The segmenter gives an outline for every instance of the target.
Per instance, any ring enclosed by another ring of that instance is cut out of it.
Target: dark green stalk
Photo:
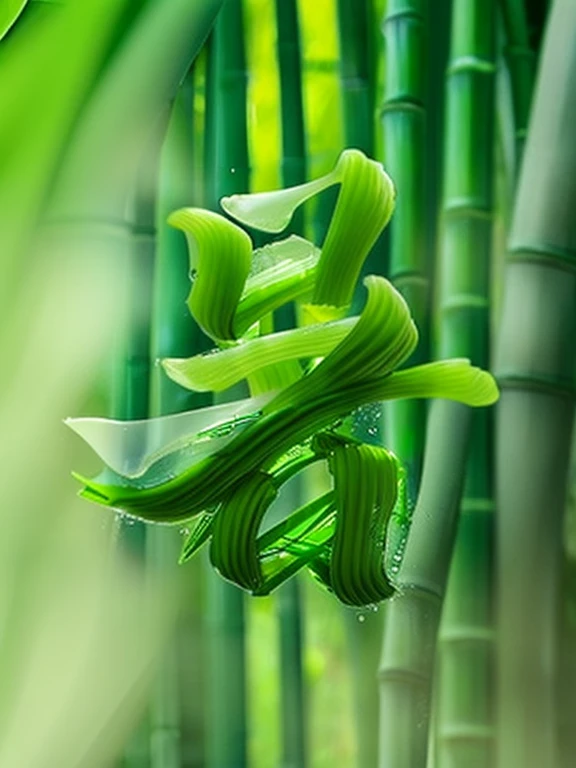
[[[465,467],[471,413],[466,407],[443,401],[435,401],[430,408],[421,486],[403,559],[396,581],[400,590],[388,605],[380,670],[380,768],[425,768],[427,755],[432,680],[436,651],[436,638],[453,545]]]
[[[572,138],[576,116],[576,5],[570,0],[559,0],[553,5],[545,38],[512,225],[496,367],[503,391],[497,424],[497,453],[499,618],[499,766],[540,765],[554,767],[557,763],[554,698],[562,528],[575,389],[573,343],[576,320],[576,217],[576,146]]]
[[[344,129],[346,146],[360,149],[368,155],[372,154],[374,141],[374,115],[373,92],[370,75],[369,17],[371,4],[366,0],[338,0],[338,23],[340,50],[340,84],[343,106]]]
[[[312,6],[305,4],[299,4],[303,12],[300,17],[300,23],[302,46],[302,62],[305,111],[305,125],[308,139],[307,154],[307,170],[309,177],[316,178],[327,172],[332,166],[342,148],[342,122],[338,114],[339,87],[338,76],[338,52],[333,48],[329,35],[334,23],[333,8],[329,9],[330,16],[322,16],[313,10],[308,11]],[[315,200],[311,209],[310,230],[309,236],[316,244],[321,245],[326,235],[333,211],[338,191],[333,188],[324,192]],[[317,48],[314,44],[318,37],[323,38],[322,58],[317,58]],[[311,52],[311,48],[315,51],[314,56]]]
[[[344,139],[344,146],[358,148],[370,156],[374,153],[374,85],[371,76],[371,41],[370,37],[371,3],[366,0],[338,0],[339,69]],[[356,612],[343,608],[350,661],[351,665],[357,753],[357,764],[361,766],[376,765],[378,750],[378,694],[377,677],[378,657],[382,628],[381,614],[368,616],[368,620],[359,621]],[[383,242],[381,238],[362,268],[362,275],[370,273],[384,274],[384,261]],[[375,441],[372,432],[380,426],[377,418],[368,423],[359,419],[356,428],[358,436],[367,442]]]
[[[524,0],[500,0],[500,5],[506,38],[504,51],[509,71],[515,127],[515,166],[518,173],[520,167],[527,133],[536,66],[536,54],[530,45],[528,25]]]
[[[302,660],[303,620],[300,587],[298,579],[292,579],[279,590],[277,599],[280,640],[280,680],[282,747],[282,767],[287,768],[304,768],[306,764],[306,714]],[[276,15],[278,58],[280,83],[282,135],[282,182],[285,187],[298,185],[306,181],[306,155],[303,106],[300,37],[297,4],[296,0],[275,0]],[[291,223],[291,232],[304,235],[304,212],[301,208]],[[293,487],[289,501],[292,509],[301,505],[302,481]],[[283,324],[295,325],[294,310],[291,306],[284,308],[283,317],[278,317],[280,329]]]
[[[207,65],[206,99],[205,188],[207,207],[218,211],[221,196],[249,191],[249,179],[246,104],[247,75],[242,0],[227,0],[219,15],[211,37]],[[207,585],[208,698],[207,741],[207,765],[211,768],[245,767],[247,763],[247,744],[245,619],[244,592],[225,581],[211,569],[206,575]],[[241,397],[242,393],[233,387],[225,396],[215,398],[216,402]]]
[[[426,199],[426,68],[424,63],[426,59],[427,32],[426,3],[422,0],[389,0],[383,26],[386,49],[386,75],[382,120],[385,165],[398,190],[396,209],[391,224],[388,278],[406,298],[420,334],[420,342],[410,362],[414,364],[427,359],[427,337],[429,302],[429,280]],[[426,406],[421,400],[385,404],[386,443],[398,456],[408,471],[409,493],[412,499],[416,496],[422,460]]]
[[[495,53],[496,9],[494,0],[454,0],[450,57],[447,76],[447,110],[444,181],[443,226],[441,245],[439,356],[470,357],[475,365],[489,367],[489,291],[491,252],[495,81]],[[493,518],[490,413],[483,410],[473,415],[470,453],[457,536],[439,639],[440,663],[438,676],[437,755],[441,766],[471,765],[488,768],[494,765],[494,739],[492,694],[493,648],[492,571]]]

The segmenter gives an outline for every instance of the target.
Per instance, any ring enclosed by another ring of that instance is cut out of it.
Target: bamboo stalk
[[[420,334],[419,346],[408,364],[418,364],[428,358],[427,336],[430,288],[428,260],[426,197],[426,69],[424,65],[427,41],[426,4],[421,0],[391,0],[387,4],[383,27],[386,50],[386,75],[382,122],[385,165],[399,191],[394,217],[391,221],[389,279],[407,300]],[[420,400],[384,404],[386,443],[402,461],[408,471],[409,497],[414,500],[418,486],[423,451],[426,404]]]
[[[419,345],[412,357],[412,362],[422,362],[426,356],[429,299],[428,256],[425,233],[427,229],[425,180],[426,138],[426,88],[424,60],[427,42],[427,27],[426,8],[423,2],[398,2],[393,0],[387,3],[382,29],[386,50],[386,66],[381,121],[385,165],[399,191],[394,217],[391,223],[388,275],[394,286],[406,297],[420,333]],[[385,444],[400,458],[407,470],[409,502],[413,502],[419,485],[424,444],[426,405],[423,401],[410,400],[383,404]],[[390,635],[394,630],[395,611],[387,607],[385,620],[393,622],[391,628],[385,627],[380,670],[380,722],[389,716],[390,696],[389,683],[382,671],[390,661],[386,657]],[[393,765],[395,743],[381,732],[380,743],[380,766]]]
[[[370,79],[370,64],[369,25],[370,3],[366,0],[337,0],[340,53],[339,61],[340,67],[340,83],[343,105],[344,130],[346,146],[357,148],[369,155],[373,150],[374,140],[374,116],[373,91]]]
[[[553,5],[545,38],[513,220],[506,273],[503,315],[498,344],[497,369],[503,391],[497,422],[497,454],[499,619],[499,766],[556,765],[554,681],[563,513],[571,430],[574,410],[573,333],[576,326],[575,282],[576,226],[573,211],[576,198],[576,151],[572,129],[576,116],[576,98],[573,85],[576,74],[576,6],[569,0],[559,0]]]
[[[504,50],[510,78],[515,129],[515,165],[517,174],[521,164],[527,132],[536,66],[536,55],[530,44],[526,11],[523,0],[500,0],[506,38]]]
[[[370,156],[374,154],[374,85],[371,76],[371,42],[370,37],[371,3],[366,0],[338,0],[337,11],[339,46],[339,70],[344,140],[345,146],[358,148]],[[360,622],[356,612],[344,607],[342,613],[345,626],[352,676],[352,693],[355,721],[357,764],[361,766],[376,765],[378,750],[378,691],[377,678],[378,658],[382,632],[382,614],[363,616]],[[362,276],[371,273],[383,274],[385,270],[385,252],[383,240],[380,239],[363,265]],[[367,442],[379,441],[379,418],[357,419],[355,429],[359,438]],[[359,295],[354,298],[354,305],[360,304],[363,298]]]
[[[303,626],[302,598],[299,581],[294,577],[278,591],[277,602],[280,642],[280,682],[282,749],[282,767],[287,768],[305,768],[307,762],[306,739],[306,711],[302,660]],[[282,180],[285,187],[297,185],[306,182],[306,155],[304,125],[299,20],[296,0],[275,0],[278,60],[280,81],[282,137]],[[287,306],[277,313],[276,322],[279,328],[296,325],[293,306]],[[291,508],[299,508],[303,489],[301,480],[293,487],[289,501]],[[304,210],[300,209],[291,224],[291,232],[304,235]]]
[[[339,102],[338,55],[336,33],[336,3],[324,0],[321,5],[321,13],[304,0],[298,0],[301,35],[305,125],[307,133],[307,171],[311,178],[316,178],[328,172],[333,166],[342,147],[342,121],[338,116]],[[334,208],[337,192],[336,188],[330,188],[322,193],[314,202],[311,212],[309,237],[318,245],[324,241]],[[322,48],[317,45],[317,39],[322,39]]]
[[[228,0],[220,12],[211,37],[208,54],[206,87],[205,190],[207,207],[218,210],[218,200],[225,195],[249,191],[249,180],[246,99],[247,77],[242,0]],[[226,582],[210,568],[206,574],[207,604],[206,626],[208,649],[207,765],[213,768],[243,767],[247,765],[247,711],[245,629],[245,599],[242,590]],[[215,402],[242,397],[237,387],[220,396],[215,395]]]
[[[399,593],[388,603],[380,671],[380,768],[423,768],[426,764],[433,670],[436,650],[436,637],[454,538],[465,468],[471,413],[464,406],[437,400],[430,407],[421,486],[401,566],[396,578]]]
[[[495,2],[475,2],[454,0],[450,59],[447,76],[447,108],[443,227],[441,251],[439,352],[441,357],[462,356],[483,367],[489,366],[489,287],[492,229],[493,126],[495,94]],[[439,638],[439,656],[437,738],[438,763],[443,766],[471,765],[488,767],[493,765],[494,739],[492,696],[493,642],[492,577],[493,519],[490,412],[480,411],[473,415],[470,453],[457,536]]]

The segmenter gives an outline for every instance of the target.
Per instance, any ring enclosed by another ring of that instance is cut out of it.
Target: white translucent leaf
[[[261,408],[273,398],[273,392],[258,397],[186,412],[144,420],[124,421],[101,418],[69,418],[64,422],[86,441],[111,470],[126,478],[139,478],[164,457],[183,451],[188,466],[220,449],[247,426],[259,417]],[[162,471],[166,478],[169,473],[177,473],[181,468],[170,462]]]
[[[220,202],[222,208],[237,221],[265,232],[276,233],[283,231],[289,223],[296,208],[308,199],[341,180],[341,169],[338,163],[336,168],[328,174],[316,180],[290,188],[267,192],[236,195],[222,198]]]

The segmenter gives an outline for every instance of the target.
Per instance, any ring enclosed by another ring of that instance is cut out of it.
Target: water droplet
[[[357,613],[357,618],[358,622],[363,623],[365,620],[365,615],[361,613],[359,613],[358,615]]]
[[[194,282],[197,276],[197,269],[193,268],[192,267],[189,271],[188,275],[191,282]]]
[[[232,174],[236,173],[236,170],[233,166],[230,170],[230,171]]]

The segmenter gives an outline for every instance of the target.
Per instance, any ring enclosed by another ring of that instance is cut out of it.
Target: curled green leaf
[[[161,361],[166,373],[181,386],[196,391],[223,391],[265,366],[274,365],[283,361],[326,356],[342,341],[356,323],[358,318],[349,318],[335,323],[318,324],[258,337],[240,342],[237,346],[184,359],[167,358]]]
[[[472,366],[469,360],[464,358],[457,358],[424,364],[393,373],[381,388],[382,399],[411,398],[442,398],[454,400],[473,407],[480,407],[492,405],[498,400],[499,392],[496,382],[491,374],[479,368]]]
[[[331,463],[334,480],[337,513],[330,562],[330,578],[332,589],[341,601],[350,605],[365,606],[390,597],[394,589],[386,574],[384,566],[384,556],[386,529],[396,502],[398,482],[398,460],[385,449],[369,445],[343,444],[335,447]]]
[[[257,532],[264,515],[277,494],[277,489],[269,474],[261,472],[256,472],[245,479],[228,497],[216,513],[212,534],[210,553],[211,562],[223,577],[235,583],[239,586],[251,590],[256,589],[262,581],[257,543]]]
[[[252,253],[252,242],[244,231],[220,215],[203,209],[183,208],[171,214],[168,223],[184,232],[187,238],[190,256],[190,267],[193,283],[187,302],[193,316],[207,335],[216,340],[235,340],[234,318],[250,269]]]

